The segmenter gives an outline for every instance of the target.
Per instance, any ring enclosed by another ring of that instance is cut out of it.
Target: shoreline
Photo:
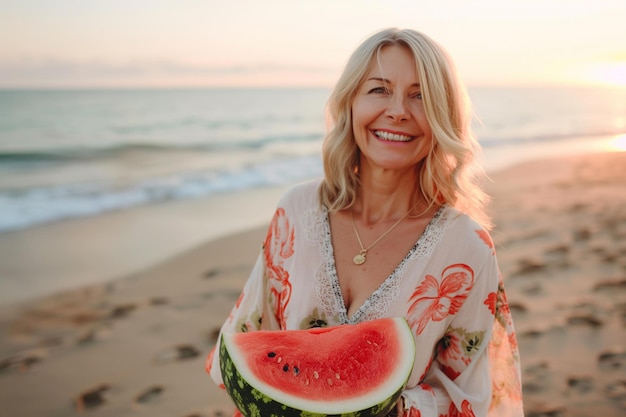
[[[252,227],[208,241],[117,280],[92,284],[0,309],[0,402],[8,415],[57,417],[87,413],[95,417],[145,417],[164,414],[182,417],[222,417],[233,413],[229,398],[204,373],[204,359],[215,342],[219,328],[237,298],[259,252],[266,227]],[[496,226],[492,232],[516,328],[522,361],[526,416],[557,415],[580,417],[592,415],[619,416],[626,412],[626,232],[626,192],[626,151],[528,161],[492,174],[487,190],[494,200],[490,209]]]
[[[170,202],[138,207],[106,213],[96,216],[72,219],[0,234],[0,277],[4,278],[0,285],[0,308],[95,284],[112,282],[167,261],[205,243],[260,226],[269,221],[279,197],[286,189],[286,185],[227,194],[204,199]],[[223,221],[223,212],[241,220],[235,221]],[[253,201],[255,208],[252,212],[248,206]]]

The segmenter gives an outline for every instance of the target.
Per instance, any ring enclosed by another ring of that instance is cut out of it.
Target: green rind
[[[322,414],[290,407],[284,405],[275,401],[247,383],[237,370],[227,350],[222,336],[220,343],[220,368],[225,387],[228,393],[238,409],[246,417],[364,417],[376,417],[385,416],[393,409],[403,390],[406,383],[395,393],[377,405],[362,410],[341,414]]]

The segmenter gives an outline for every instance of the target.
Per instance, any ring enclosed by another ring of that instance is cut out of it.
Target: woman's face
[[[431,146],[432,134],[430,126],[426,118],[420,88],[420,83],[415,66],[415,61],[409,49],[398,45],[392,45],[382,48],[380,55],[380,64],[374,60],[352,103],[352,126],[356,143],[361,152],[361,169],[371,166],[389,170],[402,170],[411,169],[426,157]]]

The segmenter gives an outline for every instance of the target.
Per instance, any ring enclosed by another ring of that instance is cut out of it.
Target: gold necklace
[[[366,256],[368,251],[388,234],[407,217],[416,208],[419,203],[414,206],[403,216],[397,221],[370,245],[366,249],[364,246],[357,230],[352,208],[350,209],[352,224],[357,240],[361,248],[359,253],[353,257],[353,263],[356,265],[360,265],[366,263]]]

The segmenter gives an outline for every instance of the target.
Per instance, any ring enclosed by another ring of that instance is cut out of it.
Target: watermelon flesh
[[[357,324],[305,330],[268,331],[222,334],[220,350],[220,367],[226,389],[242,414],[247,417],[292,416],[323,416],[332,415],[353,416],[382,416],[391,411],[405,386],[413,366],[415,355],[415,344],[411,330],[403,318],[385,318]]]

